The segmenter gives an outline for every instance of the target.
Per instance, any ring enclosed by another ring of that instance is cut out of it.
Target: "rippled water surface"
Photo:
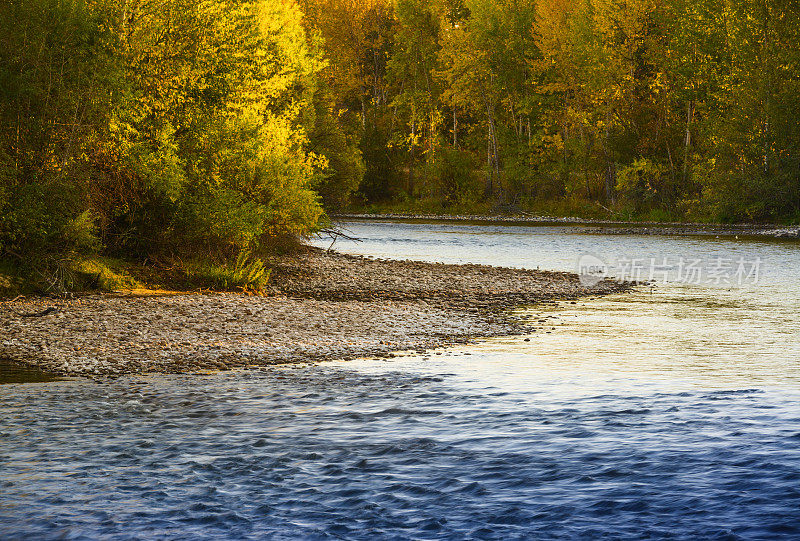
[[[579,538],[794,539],[800,536],[800,282],[793,276],[800,263],[798,244],[733,239],[583,235],[563,228],[354,223],[349,227],[363,244],[336,243],[338,248],[372,255],[572,270],[581,254],[592,253],[604,259],[657,256],[762,258],[759,282],[740,287],[712,284],[657,284],[633,294],[525,310],[538,326],[532,336],[493,339],[471,346],[396,358],[212,375],[128,378],[107,385],[78,381],[0,385],[0,539],[260,538],[569,539]]]

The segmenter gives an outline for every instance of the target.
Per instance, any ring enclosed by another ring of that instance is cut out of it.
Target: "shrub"
[[[458,149],[449,148],[442,151],[439,155],[436,167],[436,174],[440,181],[444,198],[448,204],[458,204],[471,202],[478,198],[481,189],[479,181],[475,178],[476,162],[472,154]]]
[[[67,284],[72,289],[88,289],[95,288],[105,291],[113,291],[123,289],[134,289],[142,287],[141,283],[126,273],[123,269],[124,265],[118,261],[107,258],[95,257],[75,260],[70,263],[70,268],[72,272]]]
[[[620,168],[618,172],[616,187],[617,193],[624,199],[634,206],[637,213],[646,208],[650,208],[664,200],[666,196],[664,179],[665,173],[663,166],[645,158],[634,160],[632,165]]]
[[[233,263],[215,263],[207,261],[200,261],[188,264],[184,270],[190,278],[198,279],[208,284],[212,287],[225,290],[238,289],[245,291],[261,291],[267,284],[272,270],[266,268],[262,260],[252,255],[249,251],[242,250]]]

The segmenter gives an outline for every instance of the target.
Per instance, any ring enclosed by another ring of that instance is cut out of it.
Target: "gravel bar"
[[[597,226],[583,228],[577,232],[588,234],[623,235],[642,235],[739,236],[768,237],[784,239],[800,239],[800,226],[783,226],[779,224],[726,224],[675,222],[636,222],[566,217],[540,216],[526,213],[506,215],[458,215],[385,213],[381,214],[352,213],[333,215],[334,220],[375,220],[464,222],[471,223],[491,223],[524,225],[561,224],[575,226]]]
[[[119,294],[90,295],[66,300],[39,298],[0,301],[0,358],[68,376],[116,376],[135,373],[179,373],[365,357],[389,357],[400,351],[422,351],[491,336],[521,334],[528,330],[528,322],[513,314],[511,308],[614,293],[630,289],[631,285],[605,281],[589,289],[582,286],[575,274],[514,269],[477,265],[450,265],[405,261],[379,260],[309,249],[300,254],[268,260],[273,269],[269,296],[250,296],[239,293],[187,293],[164,296],[138,296]]]

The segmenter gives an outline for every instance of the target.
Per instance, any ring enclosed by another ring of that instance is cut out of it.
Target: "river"
[[[654,280],[633,293],[549,307],[519,308],[537,323],[537,331],[526,337],[498,338],[421,355],[208,375],[125,378],[109,384],[69,381],[2,385],[0,391],[0,538],[7,539],[282,539],[466,538],[491,539],[659,538],[682,539],[793,539],[800,536],[800,284],[800,243],[755,238],[587,234],[580,225],[482,225],[356,221],[343,224],[363,242],[337,241],[336,249],[370,256],[575,271],[588,262],[610,275]]]

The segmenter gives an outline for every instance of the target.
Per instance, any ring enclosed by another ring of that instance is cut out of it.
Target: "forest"
[[[360,203],[430,201],[430,209],[465,208],[540,210],[627,219],[715,221],[797,221],[800,216],[800,53],[795,45],[800,37],[800,3],[778,0],[398,0],[306,0],[303,6],[309,26],[321,35],[328,64],[322,71],[345,129],[359,144],[366,168],[357,196]]]
[[[618,219],[798,223],[800,209],[800,3],[786,0],[119,0],[4,0],[0,6],[0,259],[13,269],[47,269],[47,281],[59,284],[83,256],[119,257],[141,261],[176,261],[238,280],[256,281],[264,274],[259,254],[287,238],[308,235],[326,225],[329,214],[354,209],[422,209],[434,212],[537,212]]]

